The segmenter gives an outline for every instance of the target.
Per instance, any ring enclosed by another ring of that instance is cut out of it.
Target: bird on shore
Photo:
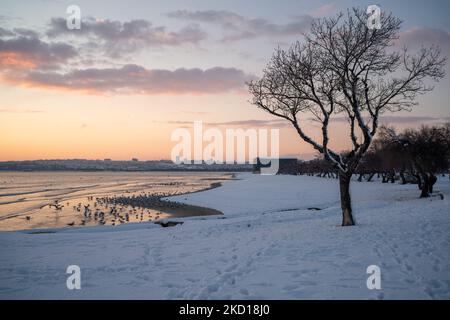
[[[48,208],[54,207],[56,211],[57,210],[60,211],[65,206],[63,205],[58,204],[58,203],[56,200],[55,203],[47,205],[50,207]]]

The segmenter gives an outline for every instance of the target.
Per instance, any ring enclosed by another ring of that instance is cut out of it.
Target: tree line
[[[399,131],[392,127],[381,126],[377,135],[354,173],[354,178],[359,181],[373,181],[374,177],[379,178],[382,183],[418,184],[421,198],[429,197],[433,192],[433,188],[437,180],[437,175],[449,173],[450,161],[450,122],[442,125],[430,126],[423,126],[418,128]],[[299,170],[300,174],[314,175],[322,177],[337,178],[339,171],[323,157],[318,157],[313,160],[299,162]],[[351,152],[346,152],[345,157]]]

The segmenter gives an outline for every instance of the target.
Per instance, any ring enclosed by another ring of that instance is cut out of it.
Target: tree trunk
[[[437,178],[434,174],[430,174],[429,179],[429,193],[433,194],[433,188],[438,179]]]
[[[430,196],[429,192],[430,186],[430,180],[427,174],[423,174],[422,179],[423,180],[421,186],[421,193],[420,198],[426,198]]]
[[[413,174],[416,179],[417,179],[417,183],[419,190],[422,190],[422,179],[420,174]]]
[[[392,173],[391,171],[390,180],[391,178],[391,183],[395,183],[395,177],[396,179],[395,171],[393,171]]]
[[[341,202],[342,213],[343,215],[342,226],[351,226],[355,225],[352,213],[351,201],[350,192],[350,188],[351,174],[343,173],[339,173],[340,194]]]
[[[404,171],[400,171],[400,175],[399,173],[401,180],[401,184],[404,185],[407,183],[406,180],[405,176]]]

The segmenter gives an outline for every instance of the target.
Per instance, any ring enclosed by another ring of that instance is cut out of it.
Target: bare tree
[[[450,153],[448,124],[447,126],[422,127],[416,130],[410,129],[394,137],[396,141],[401,141],[403,151],[408,154],[418,180],[418,184],[421,191],[420,198],[428,198],[433,191],[433,187],[437,180],[436,174],[448,169],[448,157]]]
[[[388,13],[381,13],[381,29],[369,29],[366,24],[367,18],[365,11],[353,9],[334,17],[314,20],[309,33],[305,35],[304,41],[295,43],[289,50],[277,49],[265,70],[261,79],[249,83],[249,91],[252,96],[252,103],[271,114],[285,119],[291,123],[302,140],[309,144],[337,168],[339,175],[343,226],[354,225],[350,194],[350,180],[361,159],[368,149],[377,130],[379,117],[383,112],[409,109],[415,105],[415,97],[433,89],[423,83],[427,77],[437,81],[445,75],[443,69],[447,58],[442,57],[437,47],[423,48],[415,55],[410,55],[406,49],[394,51],[394,42],[398,37],[401,21]],[[335,115],[348,119],[349,133],[352,149],[344,155],[329,148],[329,125]],[[312,117],[321,124],[322,139],[316,141],[305,130],[305,121]]]
[[[436,174],[445,172],[449,169],[450,145],[450,123],[439,126],[425,126],[415,129],[407,129],[401,132],[397,132],[394,127],[380,127],[377,137],[372,144],[371,151],[377,154],[380,161],[383,165],[383,169],[399,171],[403,183],[407,183],[404,174],[406,173],[416,179],[413,182],[417,183],[421,193],[420,198],[428,198],[433,191],[433,187],[437,180]]]

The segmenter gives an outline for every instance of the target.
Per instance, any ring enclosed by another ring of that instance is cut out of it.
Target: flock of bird
[[[187,205],[180,203],[163,200],[161,198],[173,196],[178,193],[155,193],[151,194],[147,193],[142,193],[138,195],[126,196],[117,196],[97,198],[96,200],[101,204],[125,205],[126,206],[145,208],[153,208],[151,209],[160,208],[183,208]]]
[[[131,221],[136,222],[150,221],[159,219],[163,211],[173,209],[181,209],[186,208],[185,204],[164,200],[162,198],[178,195],[184,192],[180,191],[152,193],[143,192],[139,193],[141,194],[97,197],[91,196],[86,197],[87,203],[80,202],[76,205],[72,205],[72,210],[81,215],[81,221],[79,225],[83,226],[87,224],[97,224],[102,225],[109,224],[113,226],[126,223]],[[56,200],[52,203],[48,204],[48,208],[54,209],[55,213],[62,212],[65,207],[70,209],[70,201],[63,204]],[[177,186],[184,185],[184,183],[176,181],[159,183],[153,184],[156,186]],[[77,224],[74,220],[66,225],[73,226]],[[26,216],[26,221],[31,221],[32,216]],[[125,194],[130,194],[130,191],[126,191]]]
[[[113,226],[129,222],[158,220],[163,213],[157,210],[180,208],[185,208],[185,204],[162,200],[162,198],[180,194],[176,192],[170,193],[142,193],[137,195],[125,196],[126,195],[98,197],[89,196],[86,198],[89,204],[84,204],[80,202],[76,205],[71,206],[74,211],[82,214],[81,226],[94,222],[100,225],[110,224]],[[57,199],[54,203],[47,205],[51,208],[53,208],[57,211],[61,211],[66,205],[60,204]],[[74,226],[76,222],[69,222],[67,226]],[[69,207],[71,203],[67,202],[66,206]],[[32,218],[27,217],[27,221]],[[156,212],[152,213],[151,209]]]

